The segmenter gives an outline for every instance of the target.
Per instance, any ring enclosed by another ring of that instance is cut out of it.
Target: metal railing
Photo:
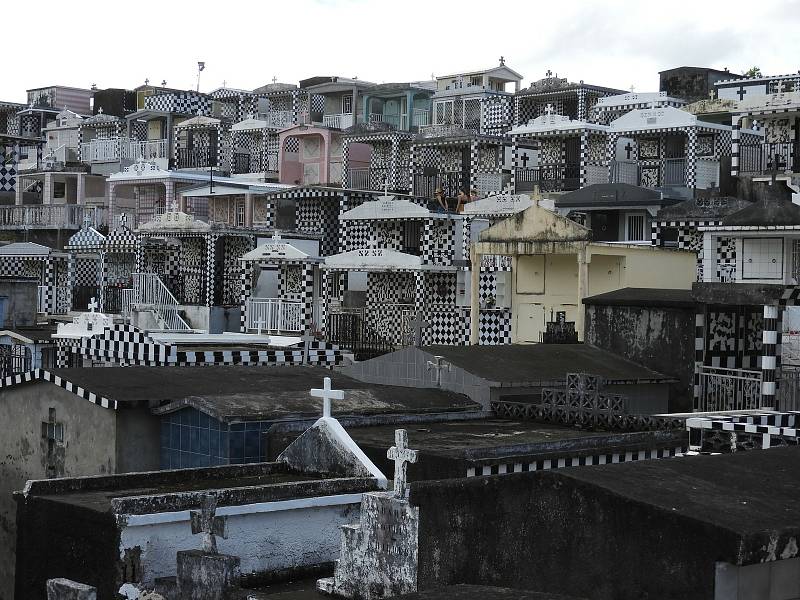
[[[793,411],[800,411],[800,368],[786,365],[781,367],[780,375],[777,380],[776,399],[777,404],[776,409],[782,412]]]
[[[138,141],[134,140],[130,141],[127,147],[127,155],[123,157],[134,161],[140,159],[146,160],[163,159],[169,158],[168,140],[163,139],[153,140]]]
[[[125,304],[126,294],[133,292],[132,288],[125,288],[117,286],[106,286],[103,291],[101,309],[102,312],[112,314],[122,314]]]
[[[639,186],[641,181],[639,165],[634,161],[622,161],[612,160],[609,166],[610,178],[610,183],[621,183]]]
[[[346,188],[357,190],[366,190],[370,189],[370,168],[358,168],[356,169],[349,169]]]
[[[125,137],[87,141],[80,145],[80,158],[82,162],[110,162],[125,159],[136,160],[141,159],[148,160],[168,158],[168,144],[166,139],[137,141]]]
[[[431,124],[433,125],[421,126],[419,128],[420,133],[426,137],[441,137],[456,136],[464,134],[474,134],[479,133],[479,128],[475,127],[468,127],[452,124]]]
[[[35,228],[47,229],[78,228],[82,226],[85,210],[93,214],[92,224],[95,228],[107,225],[108,219],[108,212],[106,207],[86,207],[78,205],[56,204],[58,205],[38,205],[4,206],[0,207],[0,229]]]
[[[699,366],[697,374],[699,389],[697,411],[704,412],[758,409],[762,408],[762,371],[705,366]]]
[[[134,273],[132,277],[133,281],[133,289],[129,310],[152,310],[165,330],[182,331],[187,331],[191,329],[181,316],[179,312],[179,304],[174,296],[158,276],[153,273]]]
[[[219,151],[217,147],[200,146],[196,146],[191,148],[178,148],[177,157],[177,168],[196,168],[217,167],[218,163]]]
[[[515,188],[517,192],[533,190],[535,186],[539,186],[540,191],[545,192],[572,191],[579,189],[580,179],[580,165],[576,163],[541,165],[528,168],[515,168]]]
[[[278,172],[278,154],[273,152],[265,154],[259,151],[253,153],[237,152],[233,154],[233,174],[269,172]]]
[[[278,298],[250,298],[247,304],[247,328],[251,330],[273,332],[303,332],[303,302],[285,300]]]
[[[255,118],[266,122],[269,127],[280,128],[284,128],[292,126],[294,124],[292,111],[269,111],[265,113],[258,113]]]
[[[666,158],[664,162],[663,181],[663,185],[668,186],[682,186],[686,185],[686,158]]]
[[[800,159],[800,143],[759,143],[755,144],[739,144],[739,173],[755,175],[770,173],[774,167],[775,158],[777,155],[777,172],[785,171],[796,172],[798,163]]]
[[[87,308],[92,300],[100,301],[100,287],[96,285],[91,286],[81,285],[72,287],[72,310],[84,312]]]
[[[351,351],[357,361],[365,360],[386,354],[395,350],[396,345],[376,331],[365,319],[362,315],[356,312],[340,312],[328,314],[325,332],[327,341],[338,345],[342,348]]]
[[[412,115],[412,126],[420,128],[428,126],[430,123],[430,111],[421,109],[414,109]]]
[[[461,190],[468,189],[469,181],[461,171],[457,172],[441,172],[435,175],[414,174],[413,183],[413,194],[419,197],[433,198],[437,189],[442,189],[443,193],[446,198],[456,198]]]
[[[353,126],[354,122],[354,115],[349,113],[343,113],[341,114],[333,114],[323,115],[323,125],[327,127],[341,129],[346,129]]]

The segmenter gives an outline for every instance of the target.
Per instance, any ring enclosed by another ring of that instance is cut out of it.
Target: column
[[[388,180],[389,189],[393,191],[398,191],[401,189],[398,170],[398,158],[399,154],[400,138],[393,136],[391,139],[391,147],[389,172],[386,176]]]
[[[240,324],[240,332],[246,333],[247,329],[247,309],[248,301],[252,294],[253,282],[254,263],[251,261],[240,260]]]
[[[706,231],[703,235],[702,262],[703,268],[703,281],[708,282],[715,281],[718,268],[716,253],[716,245],[717,241],[712,232]]]
[[[371,100],[370,96],[366,94],[362,96],[363,114],[363,119],[364,123],[370,123],[370,104]],[[354,118],[356,113],[356,108],[355,99],[354,97],[353,108]]]
[[[705,340],[705,315],[706,305],[702,305],[697,311],[695,317],[695,325],[694,380],[693,396],[694,400],[694,409],[699,412],[702,408],[701,400],[701,389],[700,380],[701,372],[704,362]]]
[[[480,320],[479,307],[479,285],[480,273],[481,255],[477,253],[475,243],[470,248],[470,275],[471,279],[470,284],[470,345],[477,345],[479,342],[479,324]]]
[[[740,134],[742,115],[734,115],[732,118],[732,136],[731,159],[731,176],[739,176],[739,159],[740,153],[739,149],[740,139]]]
[[[513,193],[517,193],[516,188],[516,175],[518,155],[518,136],[514,135],[515,136],[511,136],[512,146],[511,144],[512,152],[511,179],[511,189]]]
[[[78,174],[76,177],[76,204],[81,205],[85,204],[85,182],[86,174]]]
[[[578,307],[576,319],[576,328],[578,332],[579,341],[583,341],[585,334],[584,330],[585,320],[585,312],[582,300],[588,296],[588,267],[590,260],[588,253],[587,246],[584,244],[582,248],[578,250],[577,257],[578,270],[577,303]]]
[[[43,188],[42,197],[42,204],[48,205],[52,204],[53,190],[53,174],[48,172],[44,174]]]
[[[763,325],[762,342],[762,362],[761,364],[762,376],[761,398],[762,402],[761,406],[770,407],[775,407],[776,382],[776,358],[777,338],[778,334],[777,330],[778,314],[779,307],[776,305],[764,305],[763,310],[764,321]]]
[[[216,234],[210,234],[206,236],[206,271],[205,275],[207,288],[206,293],[206,306],[211,308],[214,304],[216,280],[216,244],[218,237]]]
[[[584,129],[581,133],[580,138],[579,172],[579,187],[582,188],[587,185],[587,177],[588,145],[588,131]]]
[[[327,270],[321,270],[321,284],[322,300],[320,314],[320,320],[319,329],[322,331],[327,333],[327,316],[329,308],[329,301],[330,293],[329,286],[330,282],[329,273]]]
[[[252,227],[253,222],[254,202],[254,195],[248,192],[245,196],[245,227]]]
[[[405,130],[412,131],[413,126],[414,104],[414,95],[413,91],[406,91],[406,105],[407,121]]]
[[[168,180],[164,182],[165,190],[165,210],[168,212],[173,212],[176,210],[175,197],[175,184],[172,180]]]
[[[615,133],[609,133],[607,138],[606,159],[606,163],[608,166],[608,183],[614,183],[616,178],[614,172],[616,147],[619,134]]]
[[[109,181],[108,184],[108,218],[109,226],[112,227],[115,222],[113,213],[114,209],[115,196],[116,192],[116,188],[115,184]],[[136,221],[135,218],[131,228],[134,229],[136,225]],[[136,209],[138,209],[138,203],[135,207],[134,211],[136,214]]]
[[[477,140],[470,141],[470,160],[469,171],[470,177],[469,186],[467,192],[470,193],[472,189],[478,189],[477,180],[478,158],[479,149]],[[462,181],[462,187],[464,184]]]
[[[303,328],[304,332],[311,332],[313,329],[313,313],[314,291],[314,264],[310,262],[304,262],[302,266],[303,294]]]
[[[691,128],[687,130],[685,175],[684,176],[686,186],[691,189],[696,187],[697,157],[697,128]]]

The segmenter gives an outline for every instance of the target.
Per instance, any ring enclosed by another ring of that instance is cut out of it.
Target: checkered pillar
[[[613,166],[616,156],[616,147],[619,137],[618,133],[609,132],[607,138],[606,157],[606,161],[605,161],[609,168],[608,173],[608,179],[609,183],[614,183],[614,173]]]
[[[701,398],[700,374],[704,363],[705,331],[705,309],[703,308],[695,314],[695,339],[694,384],[693,392],[694,400],[694,409],[699,411],[702,405]]]
[[[518,136],[512,136],[511,139],[512,159],[511,170],[511,176],[510,180],[511,190],[516,194],[516,173],[518,161],[518,143],[519,139]],[[515,107],[518,105],[515,101]],[[516,115],[515,117],[515,123],[516,121]]]
[[[345,189],[350,189],[349,161],[349,138],[342,139],[342,146],[341,150],[342,154],[342,176],[341,187]]]
[[[582,87],[579,87],[576,93],[577,97],[577,120],[582,121],[586,120],[587,111],[586,100],[586,89]]]
[[[311,331],[314,329],[313,324],[314,288],[314,265],[309,262],[305,262],[302,266],[303,298],[303,326],[305,331]]]
[[[470,142],[470,158],[469,171],[470,177],[468,193],[473,189],[477,189],[478,185],[479,155],[479,145],[476,139]]]
[[[685,176],[686,186],[693,189],[696,185],[697,157],[697,137],[698,133],[696,128],[692,127],[687,130],[686,158],[685,171]]]
[[[412,143],[409,150],[409,193],[412,195],[416,195],[416,192],[414,188],[415,159],[416,144]]]
[[[742,115],[735,115],[732,117],[731,162],[731,176],[739,176],[740,141]]]
[[[216,252],[216,243],[219,236],[216,234],[210,234],[205,236],[206,246],[206,262],[205,266],[206,288],[206,306],[210,307],[214,305],[216,283],[218,279],[217,275]]]
[[[347,272],[340,272],[338,275],[338,299],[341,305],[344,301],[344,294],[347,288],[348,281],[347,280]]]
[[[588,130],[584,129],[580,135],[579,177],[579,187],[582,188],[586,186],[587,182],[588,143]]]
[[[240,261],[240,282],[241,286],[240,301],[240,332],[247,332],[248,310],[248,301],[252,294],[253,282],[253,274],[255,270],[254,265],[252,261]]]
[[[651,242],[652,246],[661,246],[663,242],[661,236],[661,223],[652,220],[651,225]]]
[[[762,374],[762,406],[775,406],[776,382],[776,350],[778,342],[778,333],[777,328],[779,307],[776,305],[764,305],[764,317],[762,339],[762,360],[761,364]]]
[[[390,160],[389,165],[389,173],[388,177],[389,181],[389,189],[395,191],[399,190],[400,188],[398,169],[398,159],[400,152],[400,138],[397,136],[392,136],[391,139]]]
[[[321,270],[321,291],[322,299],[320,313],[320,320],[319,329],[324,332],[327,330],[327,315],[329,310],[330,292],[330,285],[329,270]]]

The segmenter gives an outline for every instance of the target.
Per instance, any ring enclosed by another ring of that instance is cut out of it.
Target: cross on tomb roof
[[[95,297],[92,297],[88,305],[88,307],[91,313],[95,313],[96,309],[100,306],[97,302]]]
[[[190,519],[192,535],[202,534],[202,549],[204,553],[217,554],[216,536],[227,539],[226,522],[226,518],[216,516],[217,499],[215,494],[209,493],[203,495],[201,503],[201,511],[190,511]]]
[[[634,148],[633,147],[630,142],[626,142],[628,143],[624,146],[624,150],[626,151],[626,159],[629,160],[631,159],[631,154]]]
[[[406,429],[399,429],[395,431],[395,446],[391,447],[387,452],[387,457],[395,462],[394,483],[394,496],[403,499],[406,495],[407,467],[408,463],[417,463],[417,451],[408,448],[408,435]]]
[[[499,60],[500,67],[501,66],[505,66],[505,61],[504,56],[501,56]]]
[[[632,85],[630,87],[630,92],[633,93],[634,93],[635,89],[635,87],[636,86]]]
[[[272,237],[272,241],[279,241],[282,239],[279,231],[275,230],[273,233]]]
[[[331,400],[344,400],[344,391],[332,389],[330,377],[325,377],[323,388],[310,389],[310,395],[314,397],[323,398],[323,418],[331,418]]]
[[[428,328],[431,325],[424,319],[422,311],[417,311],[414,320],[409,323],[412,329],[414,336],[414,343],[416,347],[422,347],[422,338],[423,330]]]
[[[552,77],[552,72],[549,68],[546,73],[546,77]]]
[[[520,155],[520,160],[523,164],[523,168],[527,168],[527,164],[530,159],[530,158],[527,152],[523,152],[521,156]]]
[[[549,115],[553,115],[555,111],[553,105],[550,103],[548,103],[545,108],[545,114]]]
[[[275,76],[273,76],[272,81],[273,84],[277,82],[277,77]]]
[[[144,81],[145,86],[149,85],[149,78],[146,78]]]

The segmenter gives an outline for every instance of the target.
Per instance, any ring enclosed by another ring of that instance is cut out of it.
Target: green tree
[[[761,77],[762,75],[761,69],[757,66],[753,66],[743,74],[747,77]]]

